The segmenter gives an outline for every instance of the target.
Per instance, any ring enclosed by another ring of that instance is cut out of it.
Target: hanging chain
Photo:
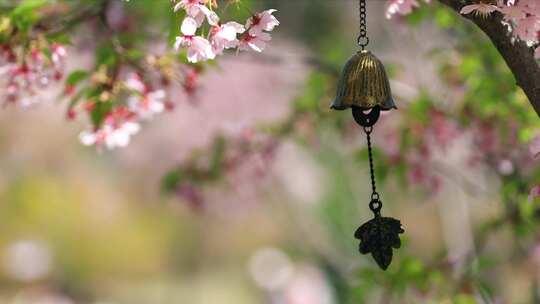
[[[373,155],[371,141],[371,134],[373,129],[370,125],[370,127],[364,127],[364,130],[367,136],[368,152],[370,172],[372,190],[371,199],[369,206],[371,210],[376,216],[380,216],[380,211],[382,207],[382,203],[380,199],[379,195],[376,189],[375,171],[373,161]]]
[[[359,18],[360,20],[359,35],[357,40],[359,47],[360,45],[363,51],[365,48],[369,43],[369,39],[367,35],[367,19],[366,14],[367,10],[366,6],[366,0],[359,0]]]

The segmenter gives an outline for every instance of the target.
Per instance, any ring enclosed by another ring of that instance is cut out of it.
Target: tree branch
[[[540,118],[540,67],[534,57],[532,48],[527,46],[525,42],[518,40],[513,41],[506,28],[501,22],[503,18],[502,13],[495,12],[486,18],[479,17],[474,14],[462,15],[464,18],[468,19],[474,23],[487,35],[498,50],[515,77],[517,84],[523,90],[537,114]],[[438,0],[442,3],[451,8],[459,14],[462,8],[469,1],[453,0]]]

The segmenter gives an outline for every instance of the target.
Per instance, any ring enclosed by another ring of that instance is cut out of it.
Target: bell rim
[[[354,104],[339,102],[335,99],[330,106],[330,109],[339,111],[343,111],[354,107],[355,108],[359,108],[363,110],[367,110],[371,109],[376,106],[380,107],[381,111],[384,111],[397,110],[398,108],[395,103],[393,99],[390,96],[389,100],[388,100],[383,103],[379,104],[369,107],[362,107]],[[384,105],[387,104],[389,103],[392,105]]]

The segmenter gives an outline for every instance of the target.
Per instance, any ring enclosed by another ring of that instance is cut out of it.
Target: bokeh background
[[[57,97],[61,87],[39,92],[43,102],[29,108],[6,106],[0,112],[0,303],[57,304],[91,303],[110,304],[208,304],[459,303],[539,303],[538,284],[540,249],[538,242],[538,204],[526,198],[537,177],[535,160],[528,152],[528,144],[537,133],[539,121],[494,48],[475,28],[440,5],[424,5],[410,16],[385,19],[386,1],[368,0],[370,48],[387,66],[398,110],[385,114],[375,128],[376,168],[384,206],[383,214],[401,219],[405,230],[403,248],[395,252],[393,265],[383,273],[369,256],[359,255],[353,234],[356,228],[371,217],[368,206],[370,194],[365,137],[347,112],[330,112],[329,107],[340,67],[356,49],[357,3],[343,0],[246,1],[252,9],[276,8],[280,24],[268,49],[262,54],[228,54],[203,73],[195,98],[172,86],[169,93],[177,104],[176,109],[147,124],[126,149],[98,152],[79,143],[78,135],[85,121],[65,122],[65,102]],[[83,27],[69,50],[68,68],[92,67],[93,54]],[[170,3],[165,0],[134,0],[114,6],[123,14],[159,16]],[[203,172],[217,155],[230,161],[208,178],[186,174],[195,167]],[[135,26],[161,28],[157,17],[155,22]]]

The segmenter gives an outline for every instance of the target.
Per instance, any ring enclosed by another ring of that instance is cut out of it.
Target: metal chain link
[[[369,44],[369,39],[367,35],[367,17],[366,15],[367,11],[367,7],[366,0],[359,0],[359,18],[360,22],[359,31],[359,35],[357,41],[359,45],[364,51],[365,47]]]
[[[373,161],[373,155],[371,141],[371,134],[374,128],[370,127],[364,127],[364,130],[367,136],[368,153],[369,161],[370,173],[372,190],[371,199],[369,206],[371,210],[375,215],[379,214],[382,207],[382,203],[380,200],[380,196],[376,190],[376,186],[375,171]]]

